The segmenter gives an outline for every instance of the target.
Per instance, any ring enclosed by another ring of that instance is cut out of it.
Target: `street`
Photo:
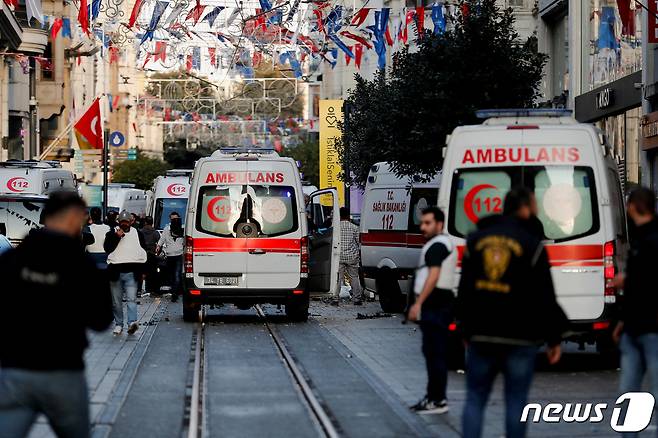
[[[465,397],[464,374],[450,371],[448,391],[451,411],[444,415],[415,416],[406,408],[423,395],[426,380],[418,330],[414,325],[402,325],[400,315],[383,316],[376,302],[358,308],[346,303],[337,308],[314,300],[309,323],[289,323],[275,306],[263,305],[264,319],[253,309],[241,311],[229,305],[206,311],[203,335],[204,360],[200,383],[199,434],[191,436],[253,436],[286,437],[328,436],[287,366],[266,326],[265,320],[282,340],[334,430],[340,436],[429,436],[460,437],[461,412]],[[91,335],[91,346],[86,355],[94,437],[148,436],[179,437],[189,433],[193,383],[196,333],[199,326],[182,322],[180,305],[164,299],[144,297],[140,305],[140,328],[135,337],[114,336],[109,332]],[[544,404],[551,402],[613,402],[617,394],[618,372],[615,364],[604,363],[591,347],[582,353],[570,343],[560,364],[550,368],[540,360],[529,401]],[[528,435],[537,437],[558,436],[600,437],[617,435],[611,430],[607,419],[599,424],[530,424]],[[503,436],[503,401],[500,380],[490,400],[486,418],[485,437]],[[31,433],[32,438],[53,436],[44,420],[40,420]]]

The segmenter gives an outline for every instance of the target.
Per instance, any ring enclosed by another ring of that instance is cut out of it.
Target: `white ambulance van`
[[[0,234],[4,234],[14,245],[18,244],[28,233],[33,228],[41,227],[41,214],[44,204],[50,193],[63,190],[77,192],[77,181],[72,172],[62,169],[59,162],[51,161],[32,161],[11,160],[0,163]]]
[[[399,177],[393,172],[390,163],[381,162],[373,165],[370,170],[364,193],[364,202],[361,214],[361,261],[367,289],[377,293],[383,312],[398,312],[403,310],[414,272],[417,267],[421,249],[425,241],[420,231],[420,220],[422,209],[436,204],[440,182],[440,174],[427,181],[411,177]]]
[[[152,192],[153,193],[147,209],[147,215],[153,216],[154,220],[154,227],[158,230],[163,230],[169,223],[169,215],[173,212],[179,213],[184,221],[186,212],[189,193],[190,179],[193,170],[168,170],[164,176],[158,176],[154,181]]]
[[[447,231],[457,242],[462,252],[465,237],[474,230],[479,219],[485,216],[502,212],[504,197],[512,186],[524,186],[533,189],[536,197],[557,298],[570,320],[573,339],[583,343],[596,343],[601,350],[609,348],[610,331],[614,327],[617,299],[616,292],[609,284],[622,264],[627,247],[627,234],[623,197],[617,165],[602,133],[592,125],[577,123],[566,110],[492,110],[479,112],[478,117],[486,119],[482,125],[457,127],[449,138],[444,153],[443,177],[438,204],[446,213]]]
[[[142,217],[146,215],[147,199],[147,195],[145,191],[140,189],[135,188],[135,185],[131,183],[110,183],[108,186],[108,209],[120,212],[124,210]]]
[[[211,157],[200,159],[196,164],[191,181],[189,202],[185,226],[186,242],[184,263],[185,289],[183,297],[184,317],[186,321],[196,321],[201,304],[235,303],[241,309],[259,303],[284,304],[288,318],[301,322],[307,320],[310,294],[331,294],[337,286],[337,273],[340,251],[340,233],[337,190],[333,189],[320,190],[310,194],[311,203],[320,196],[324,205],[330,205],[334,213],[329,227],[316,229],[309,234],[301,179],[296,163],[290,158],[279,157],[273,150],[229,148],[215,151]]]

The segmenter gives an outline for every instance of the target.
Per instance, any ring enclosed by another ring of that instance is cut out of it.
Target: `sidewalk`
[[[312,302],[311,315],[344,345],[367,367],[396,394],[405,405],[410,406],[419,400],[425,393],[426,377],[425,365],[421,350],[421,332],[416,324],[403,325],[401,315],[369,319],[356,319],[357,314],[374,315],[381,310],[377,302],[369,303],[359,307],[347,304],[336,307],[318,302]],[[569,345],[558,368],[538,367],[529,400],[544,405],[550,402],[604,402],[612,406],[617,395],[618,371],[602,365],[598,356],[589,347],[587,352],[577,352],[573,343]],[[465,374],[450,370],[447,392],[451,410],[448,414],[421,416],[436,436],[446,437],[461,436],[461,415],[465,401]],[[597,424],[569,424],[541,423],[528,425],[528,435],[538,437],[561,436],[597,437],[618,436],[609,426],[610,420],[608,411],[605,420]],[[486,412],[484,437],[500,437],[504,435],[504,401],[502,393],[502,378],[498,377]]]
[[[85,355],[86,371],[90,397],[90,414],[92,425],[96,424],[100,414],[108,403],[121,374],[137,345],[146,332],[145,327],[149,324],[160,305],[160,298],[143,297],[139,299],[138,311],[140,328],[135,335],[127,336],[125,330],[121,336],[114,336],[112,332],[113,326],[104,332],[98,333],[89,331],[88,336],[90,345]],[[29,436],[31,438],[50,438],[55,436],[45,418],[41,416],[33,427]]]

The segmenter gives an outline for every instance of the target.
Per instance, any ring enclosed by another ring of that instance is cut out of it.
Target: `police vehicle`
[[[0,164],[0,233],[6,236],[13,245],[18,244],[28,233],[33,228],[41,227],[41,214],[44,204],[50,193],[61,190],[77,192],[77,182],[73,173],[62,168],[58,161],[9,160]]]
[[[512,186],[522,185],[534,190],[537,201],[557,299],[570,320],[573,339],[583,342],[596,342],[600,349],[609,348],[610,332],[613,328],[618,297],[610,283],[622,264],[627,247],[627,232],[623,197],[618,168],[612,152],[600,130],[591,125],[576,122],[567,110],[492,110],[479,112],[479,116],[485,119],[482,125],[457,127],[449,138],[444,151],[443,180],[440,188],[438,205],[446,212],[446,230],[463,251],[464,239],[475,227],[481,217],[502,212],[505,195]]]
[[[333,211],[332,217],[309,232],[308,220],[317,221],[313,216],[307,216],[301,178],[294,159],[280,157],[273,149],[228,148],[219,150],[197,162],[191,180],[189,202],[185,227],[186,241],[184,261],[185,290],[183,297],[185,321],[196,321],[201,304],[233,303],[242,309],[258,303],[284,304],[289,319],[304,322],[308,316],[309,298],[311,294],[331,294],[337,286],[337,273],[340,251],[340,233],[337,190],[333,189],[318,190],[309,195],[311,204],[318,199]]]

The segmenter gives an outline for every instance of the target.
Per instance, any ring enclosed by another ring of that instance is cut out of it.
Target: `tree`
[[[178,169],[193,169],[197,160],[204,157],[210,156],[216,149],[216,147],[211,147],[207,145],[201,144],[195,149],[191,150],[187,150],[187,145],[185,140],[179,140],[175,142],[165,143],[163,156],[165,161],[173,168]]]
[[[134,183],[137,188],[147,190],[151,188],[154,180],[157,176],[164,175],[169,166],[161,160],[147,157],[139,152],[135,160],[126,160],[115,164],[112,176],[112,182]]]
[[[427,177],[439,171],[442,165],[441,150],[446,137],[456,126],[479,123],[474,112],[479,109],[532,107],[539,92],[539,86],[547,56],[538,52],[535,36],[522,43],[515,29],[512,10],[499,8],[494,0],[462,0],[459,16],[445,33],[433,35],[426,31],[417,41],[418,49],[414,53],[407,49],[395,54],[388,78],[383,71],[378,72],[373,80],[366,80],[357,75],[356,85],[346,100],[346,123],[342,124],[343,140],[337,147],[342,161],[348,162],[353,183],[364,186],[372,163],[383,161],[394,163],[394,171],[400,176],[418,175]]]
[[[301,167],[300,170],[303,175],[303,179],[318,187],[319,187],[319,144],[317,140],[306,140],[294,147],[287,147],[282,151],[281,155],[291,157],[301,163]]]

